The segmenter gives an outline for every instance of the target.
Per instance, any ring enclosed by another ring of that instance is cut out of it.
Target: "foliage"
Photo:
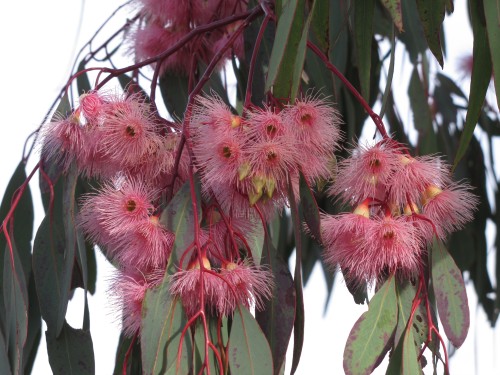
[[[374,286],[375,294],[352,329],[344,350],[344,369],[347,374],[371,373],[390,351],[388,373],[420,373],[429,354],[435,370],[439,361],[448,372],[448,355],[442,332],[457,349],[465,340],[469,326],[469,310],[462,272],[467,272],[492,327],[500,310],[499,284],[493,285],[486,266],[486,221],[500,222],[487,200],[486,174],[494,156],[487,155],[474,135],[477,125],[491,139],[499,133],[498,106],[485,100],[492,76],[497,91],[500,86],[500,33],[493,2],[468,0],[475,47],[466,74],[470,74],[470,96],[466,96],[453,80],[438,71],[446,54],[442,23],[454,9],[452,0],[319,1],[315,0],[211,1],[189,2],[136,0],[140,10],[97,49],[91,41],[81,50],[75,69],[37,133],[42,152],[36,168],[27,175],[24,167],[32,151],[24,156],[7,187],[0,209],[3,222],[0,248],[6,249],[0,260],[0,373],[30,373],[40,340],[42,318],[47,324],[47,350],[53,373],[95,373],[87,294],[95,291],[95,251],[102,251],[118,269],[112,289],[123,323],[114,372],[158,374],[198,373],[283,374],[286,351],[294,331],[292,374],[298,368],[304,337],[304,304],[302,289],[318,260],[324,269],[331,294],[335,272],[342,272],[356,304],[368,301],[367,291]],[[418,139],[411,143],[392,87],[396,48],[404,48],[412,67],[406,87]],[[76,287],[85,290],[85,313],[81,328],[71,327],[65,319],[68,302]],[[38,172],[45,216],[33,239],[33,207],[29,181]],[[348,152],[344,146],[360,140],[363,129],[374,135],[375,143]],[[132,44],[135,64],[117,68],[112,64],[118,53],[129,51]],[[227,76],[230,71],[236,78],[236,95],[231,98]],[[295,270],[286,266],[295,249]],[[124,92],[117,94],[108,89],[115,82]],[[95,68],[100,61],[109,62],[111,67]],[[495,207],[500,194],[495,178]],[[500,278],[500,262],[497,256],[496,281]],[[380,104],[380,115],[372,109]]]

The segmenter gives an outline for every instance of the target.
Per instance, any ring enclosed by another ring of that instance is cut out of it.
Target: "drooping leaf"
[[[488,40],[487,30],[481,21],[479,11],[480,0],[470,0],[470,13],[473,32],[474,36],[473,47],[473,61],[468,108],[464,127],[454,161],[454,169],[464,155],[470,142],[482,109],[492,72],[492,63]],[[497,23],[495,23],[496,27],[498,28]]]
[[[412,328],[407,330],[406,330],[404,335],[402,353],[403,351],[402,362],[402,370],[401,374],[406,375],[416,375],[422,373],[420,366],[417,359],[417,350],[415,346],[415,342]]]
[[[388,345],[392,337],[396,327],[398,310],[397,305],[395,283],[395,277],[391,276],[381,287],[370,302],[368,311],[362,314],[353,327],[349,335],[344,352],[344,371],[348,374],[361,374],[370,373],[378,362],[380,357],[389,349]]]
[[[168,289],[169,286],[168,281],[164,281],[159,287],[147,291],[143,304],[143,317],[141,329],[141,347],[143,372],[146,374],[163,374],[170,370],[174,374],[186,374],[188,371],[192,353],[192,344],[189,330],[183,337],[181,350],[182,352],[179,363],[177,360],[182,331],[186,325],[187,318],[180,300],[171,296]]]
[[[15,243],[12,241],[12,256],[8,246],[4,252],[4,264],[2,286],[4,290],[3,301],[5,308],[5,329],[4,333],[9,355],[10,365],[13,374],[17,374],[22,371],[23,359],[23,348],[26,342],[28,326],[28,293],[23,269],[20,261]]]
[[[315,11],[317,1],[313,0],[310,12],[304,25],[300,39],[297,48],[294,64],[292,81],[290,95],[290,100],[292,103],[296,99],[299,88],[301,83],[306,54],[308,37],[309,35],[309,30]]]
[[[432,116],[425,92],[416,67],[414,67],[409,86],[408,93],[413,114],[414,124],[415,128],[419,131],[419,149],[422,154],[431,154],[437,152],[438,148],[433,128]]]
[[[411,63],[416,64],[419,60],[419,56],[423,55],[427,50],[427,45],[421,21],[419,19],[419,15],[415,1],[405,1],[402,5],[403,22],[405,30],[404,32],[400,34],[398,39],[403,42],[409,54]]]
[[[312,236],[317,240],[315,241],[321,242],[321,227],[319,211],[317,203],[315,198],[302,172],[300,172],[299,182],[299,186],[300,202],[303,216],[310,232]]]
[[[129,375],[142,374],[141,348],[139,340],[135,337],[131,338],[125,336],[122,331],[119,338],[115,359],[115,367],[112,375]]]
[[[398,28],[399,32],[403,32],[403,20],[401,6],[401,0],[381,0],[382,3],[389,13],[396,27]]]
[[[160,218],[160,222],[169,230],[175,234],[175,240],[172,252],[168,264],[167,272],[171,275],[175,273],[179,266],[182,270],[186,268],[189,257],[185,255],[183,264],[179,264],[186,248],[191,244],[194,239],[194,226],[195,224],[193,210],[193,203],[191,197],[191,190],[189,182],[186,182],[180,189],[163,212]],[[197,203],[198,219],[201,220],[201,211],[199,193],[199,186],[197,183],[195,187],[197,198]]]
[[[120,85],[124,91],[129,93],[131,94],[135,93],[140,94],[143,99],[148,102],[150,101],[149,95],[137,84],[135,80],[132,79],[132,78],[125,74],[122,74],[117,77],[120,84]]]
[[[33,274],[30,275],[28,289],[28,307],[29,305],[28,314],[28,330],[26,339],[23,350],[23,372],[26,374],[31,372],[38,349],[41,338],[41,330],[42,324],[41,315],[38,303],[38,298],[36,294],[36,288]]]
[[[367,0],[356,2],[354,8],[354,26],[355,42],[357,54],[357,62],[361,87],[361,92],[364,98],[369,102],[370,90],[371,57],[372,49],[373,27],[373,21],[375,1],[373,0]]]
[[[166,107],[169,113],[174,120],[182,120],[187,106],[188,96],[188,86],[189,82],[188,77],[166,71],[161,77],[159,83],[159,87]]]
[[[253,263],[256,265],[260,265],[261,261],[264,243],[264,229],[261,220],[254,219],[250,219],[253,224],[252,229],[250,233],[246,234],[246,239],[251,250]]]
[[[27,284],[31,269],[31,241],[33,233],[33,224],[34,218],[33,207],[33,203],[29,184],[20,199],[13,216],[13,237],[23,269]],[[0,220],[3,221],[6,217],[11,207],[15,191],[26,181],[25,163],[20,162],[10,180],[5,191],[0,207]],[[4,233],[0,233],[0,249],[9,251]],[[0,329],[5,328],[3,325],[5,321],[5,312],[3,304],[0,304]],[[4,256],[0,256],[0,280],[3,280],[4,262]],[[4,300],[3,296],[4,290],[0,287],[0,301]]]
[[[326,55],[328,55],[330,45],[329,42],[329,32],[330,24],[329,26],[330,14],[330,2],[324,1],[315,1],[311,24],[312,28],[311,29],[314,34],[315,38],[315,42]]]
[[[77,79],[76,77],[77,82],[78,94],[81,95],[90,91],[91,89],[91,85],[87,74],[86,72],[78,75]],[[85,68],[85,60],[83,60],[79,63],[78,68],[77,67],[78,72],[82,72]]]
[[[7,346],[1,330],[0,331],[0,373],[7,375],[11,375],[12,374],[9,362],[8,353],[8,346]]]
[[[93,375],[95,372],[95,364],[92,339],[90,332],[73,328],[65,321],[63,327],[58,337],[54,333],[47,329],[46,333],[47,349],[49,360],[52,370],[55,375]]]
[[[447,337],[456,348],[460,347],[464,341],[468,332],[470,320],[467,296],[463,279],[460,271],[446,249],[443,243],[437,239],[434,239],[431,256],[432,262],[432,269],[431,273],[432,279],[432,283],[436,297],[436,301],[440,318]]]
[[[278,98],[284,99],[289,97],[292,84],[294,64],[289,63],[296,61],[297,51],[302,34],[304,19],[304,0],[290,0],[283,4],[277,26],[275,38],[269,64],[269,68],[265,88],[266,93],[273,86],[273,94]]]
[[[294,325],[295,315],[295,289],[293,279],[286,263],[280,258],[269,237],[266,237],[264,245],[265,249],[263,259],[263,263],[269,265],[274,277],[274,288],[271,300],[266,301],[264,309],[256,312],[256,319],[265,335],[269,344],[273,356],[274,370],[274,374],[278,374],[284,363],[288,346]]]
[[[201,322],[198,322],[197,326],[196,326],[194,335],[195,355],[195,364],[194,373],[200,373],[201,367],[205,361],[205,335],[204,328]],[[209,318],[207,321],[207,329],[210,341],[217,347],[217,321],[213,318]],[[222,373],[222,371],[217,372],[217,369],[219,369],[219,365],[216,357],[212,348],[209,348],[209,352],[207,361],[210,369],[210,373],[213,374]],[[207,372],[206,367],[204,372]]]
[[[440,37],[441,27],[444,19],[446,3],[446,0],[416,0],[419,16],[422,23],[424,32],[429,48],[441,66],[442,68],[444,63]]]
[[[232,373],[242,375],[273,375],[273,360],[270,348],[265,336],[254,317],[250,313],[244,306],[240,305],[236,310],[234,316],[229,339],[228,353],[229,365]]]
[[[500,95],[498,94],[500,91],[500,29],[499,25],[500,11],[500,5],[498,1],[490,0],[483,0],[482,2],[484,6],[484,14],[486,21],[488,40],[489,44],[494,75],[494,81],[498,107],[500,110]],[[481,4],[478,0],[478,3],[476,6]],[[471,7],[476,4],[471,3]],[[474,35],[474,40],[476,39],[476,35]],[[476,64],[476,60],[474,60],[474,64]]]

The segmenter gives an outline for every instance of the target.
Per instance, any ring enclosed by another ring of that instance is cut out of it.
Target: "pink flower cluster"
[[[173,46],[195,28],[245,11],[247,7],[247,2],[240,0],[193,0],[189,1],[167,0],[137,0],[142,10],[142,21],[136,31],[131,34],[131,40],[137,60],[142,61],[156,56]],[[161,72],[168,71],[185,74],[197,67],[200,61],[207,65],[218,51],[223,47],[240,23],[236,22],[225,27],[215,29],[183,44],[179,50],[161,62]],[[240,35],[229,50],[226,57],[230,58],[232,53],[238,57],[243,55],[243,36]]]
[[[343,201],[355,207],[353,211],[332,216],[324,214],[322,222],[323,242],[325,246],[324,258],[327,263],[334,267],[339,265],[346,277],[355,283],[370,282],[382,275],[395,272],[402,277],[409,278],[418,273],[426,245],[436,236],[444,240],[450,232],[460,229],[473,218],[473,213],[478,203],[477,197],[470,192],[470,186],[464,183],[453,183],[449,166],[441,158],[433,156],[411,157],[405,148],[395,141],[388,139],[379,142],[371,147],[359,146],[351,152],[351,156],[340,163],[337,179],[330,189],[330,194],[338,194]]]
[[[328,180],[333,176],[330,167],[340,136],[338,115],[331,104],[322,99],[309,97],[284,107],[279,113],[268,108],[257,108],[249,110],[244,117],[234,115],[226,105],[218,98],[199,98],[192,111],[190,130],[194,162],[201,176],[205,195],[214,196],[225,210],[231,209],[247,216],[252,212],[252,207],[257,204],[266,217],[270,217],[286,203],[288,178],[297,197],[299,171],[303,172],[308,182],[313,183],[321,179]]]

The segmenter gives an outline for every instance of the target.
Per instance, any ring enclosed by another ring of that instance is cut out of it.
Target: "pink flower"
[[[152,18],[163,24],[169,23],[169,21],[175,24],[185,24],[189,22],[189,16],[192,6],[190,1],[162,0],[139,0],[143,6],[142,12],[149,18]]]
[[[211,271],[211,266],[209,260],[205,257],[203,260],[204,269],[201,269],[197,259],[193,262],[188,270],[182,270],[176,273],[171,277],[169,290],[172,295],[180,297],[188,317],[195,315],[202,307],[201,302],[202,294],[204,299],[206,307],[212,312],[216,313],[216,308],[217,302],[220,298],[224,298],[224,281],[213,271]]]
[[[254,305],[257,310],[263,310],[265,301],[271,298],[274,286],[272,274],[269,270],[254,265],[250,265],[244,261],[238,261],[237,263],[231,262],[225,264],[221,269],[220,275],[224,280],[224,291],[222,296],[217,301],[216,309],[221,316],[231,316],[234,312],[237,306],[241,304],[249,308]]]
[[[151,202],[156,193],[146,186],[143,182],[130,179],[123,179],[121,180],[116,180],[112,183],[104,184],[98,192],[86,195],[82,200],[79,221],[80,225],[86,233],[92,240],[101,245],[107,246],[115,244],[115,237],[119,234],[134,230],[139,225],[147,221],[153,209]]]
[[[96,91],[88,91],[90,92],[81,95],[79,99],[80,104],[79,109],[89,124],[90,123],[96,123],[98,119],[101,114],[103,104],[108,100],[100,93]]]
[[[471,188],[468,184],[453,183],[443,190],[432,184],[426,188],[422,198],[423,208],[423,214],[429,218],[434,224],[437,230],[437,234],[441,239],[445,238],[447,234],[463,228],[466,223],[472,221],[479,202],[478,197],[470,192]]]
[[[233,114],[228,106],[223,101],[219,96],[206,97],[198,96],[192,110],[192,114],[189,126],[192,133],[191,136],[195,137],[199,142],[203,142],[205,133],[210,130],[214,132],[213,138],[230,133],[232,133],[240,128],[242,124],[242,119],[238,116]]]
[[[170,256],[175,238],[174,234],[165,229],[160,223],[158,216],[150,216],[146,221],[136,224],[135,228],[131,228],[126,232],[118,234],[112,245],[107,248],[109,255],[124,267],[134,267],[142,271],[165,267]]]
[[[373,198],[377,196],[377,192],[393,185],[392,178],[395,168],[400,163],[401,151],[395,144],[395,142],[381,141],[374,146],[368,147],[360,145],[352,151],[350,157],[340,162],[338,166],[338,173],[336,177],[334,185],[329,189],[329,194],[338,194],[347,202],[359,202],[367,198]],[[380,199],[386,199],[383,195]]]
[[[138,164],[146,157],[157,147],[160,140],[157,135],[157,128],[150,111],[148,104],[142,101],[139,96],[134,95],[124,99],[118,99],[103,106],[103,126],[99,127],[99,134],[101,138],[101,151],[112,160],[118,162],[125,167]]]
[[[276,113],[266,106],[264,109],[257,108],[249,112],[247,121],[244,123],[245,131],[251,138],[264,139],[272,139],[276,137],[284,136],[290,132],[290,128],[285,126],[282,116],[280,114]]]
[[[113,279],[110,289],[111,296],[114,307],[117,311],[121,311],[122,319],[122,330],[126,336],[131,337],[140,331],[142,319],[142,304],[147,290],[159,285],[163,278],[163,272],[156,272],[151,274],[146,277],[139,273],[128,270],[121,270]]]
[[[340,136],[340,116],[331,103],[328,103],[326,100],[315,97],[307,97],[301,100],[297,100],[293,105],[286,107],[283,113],[284,121],[289,126],[295,134],[297,139],[301,141],[308,152],[315,152],[320,151],[332,152],[337,146]]]
[[[421,262],[422,241],[416,230],[415,226],[409,224],[405,219],[400,217],[396,218],[388,216],[373,220],[372,225],[368,226],[360,246],[360,251],[364,254],[364,258],[360,260],[359,271],[365,274],[368,280],[374,280],[384,271],[390,273],[396,272],[403,277],[407,279],[418,272],[418,268]]]
[[[84,131],[76,116],[72,115],[69,118],[63,119],[46,124],[42,129],[42,137],[43,141],[41,155],[42,159],[50,164],[54,163],[60,166],[63,170],[67,170],[72,162],[78,159],[85,151],[86,144],[85,140]]]
[[[400,155],[399,162],[392,175],[388,189],[389,195],[389,201],[393,202],[403,207],[410,203],[409,200],[413,203],[419,202],[422,194],[429,185],[445,186],[451,182],[449,168],[440,158],[433,156],[422,156],[413,158],[408,155]]]

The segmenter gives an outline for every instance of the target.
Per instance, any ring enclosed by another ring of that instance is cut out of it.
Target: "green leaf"
[[[195,367],[193,373],[197,374],[201,372],[200,371],[205,359],[205,339],[204,328],[201,322],[198,322],[195,331],[194,335],[195,353]],[[207,327],[209,338],[216,347],[217,339],[217,322],[216,318],[207,318]],[[222,373],[222,371],[217,371],[218,367],[219,368],[217,359],[212,349],[209,348],[208,362],[210,369],[210,374],[215,374]]]
[[[60,335],[56,338],[55,332],[48,330],[46,332],[47,349],[49,360],[52,370],[55,375],[83,375],[87,374],[92,375],[95,373],[95,365],[92,338],[90,332],[79,329],[74,329],[66,322],[64,322]]]
[[[399,32],[403,32],[403,21],[401,5],[401,0],[381,0],[382,3],[389,13],[395,25],[399,31]]]
[[[256,311],[256,319],[265,335],[269,344],[273,357],[274,369],[274,373],[277,374],[284,363],[295,320],[295,302],[296,304],[294,281],[287,265],[278,255],[276,250],[272,244],[271,240],[268,236],[265,240],[265,250],[263,259],[263,263],[269,265],[274,277],[273,299],[266,301],[263,311]]]
[[[467,335],[470,322],[468,302],[464,282],[460,271],[446,249],[443,243],[435,238],[433,242],[431,258],[432,260],[432,269],[431,273],[432,279],[432,283],[436,297],[436,301],[439,315],[446,335],[453,345],[458,348],[462,345]]]
[[[148,95],[132,78],[125,74],[122,74],[117,77],[120,84],[120,85],[125,92],[132,93],[139,93],[142,97],[142,98],[148,102],[150,101],[150,99]]]
[[[423,154],[429,154],[437,152],[438,148],[436,139],[433,128],[432,117],[426,94],[418,73],[417,67],[414,67],[409,86],[408,93],[413,114],[414,124],[419,133],[419,140],[420,152]]]
[[[188,329],[182,343],[182,353],[179,364],[177,358],[182,331],[187,323],[187,318],[181,302],[178,298],[172,298],[168,290],[169,284],[166,279],[159,287],[147,291],[143,303],[141,335],[141,346],[143,373],[148,374],[163,374],[172,371],[172,374],[184,374],[188,373],[191,361],[192,349],[191,335]]]
[[[303,71],[306,54],[309,31],[310,25],[313,18],[313,14],[315,13],[315,7],[317,2],[318,1],[314,0],[308,17],[302,31],[302,35],[299,42],[297,49],[296,56],[294,62],[293,76],[290,94],[290,101],[292,102],[296,99],[302,78]]]
[[[319,211],[317,203],[315,198],[302,172],[300,172],[299,182],[299,186],[300,202],[303,216],[311,234],[316,240],[316,241],[321,242],[321,227]]]
[[[441,27],[444,19],[446,3],[446,0],[416,0],[419,16],[422,23],[424,32],[429,48],[434,55],[442,68],[444,63],[440,37]]]
[[[354,33],[357,56],[357,62],[362,95],[369,102],[370,90],[371,55],[372,49],[373,27],[373,21],[375,1],[373,0],[356,1],[354,8]]]
[[[484,9],[484,13],[486,20],[488,39],[493,67],[495,90],[497,94],[497,105],[500,110],[500,33],[500,29],[499,25],[500,21],[500,5],[498,0],[483,0]],[[476,39],[476,35],[474,35],[474,40]],[[476,60],[474,60],[474,64],[476,64]],[[474,5],[472,2],[471,7]]]
[[[473,61],[468,108],[463,131],[455,158],[453,168],[457,168],[456,167],[465,154],[470,142],[482,109],[489,83],[491,79],[492,67],[492,63],[488,40],[487,30],[481,21],[479,11],[480,0],[470,0],[470,13],[473,32],[474,36],[473,45]]]
[[[134,375],[143,373],[142,369],[141,352],[140,344],[136,338],[136,337],[131,338],[125,336],[122,331],[120,335],[117,347],[115,358],[115,367],[112,375]],[[124,373],[123,369],[124,365],[127,360],[125,371]],[[127,358],[127,353],[129,354]]]
[[[264,228],[260,219],[250,218],[251,226],[252,230],[247,234],[245,234],[245,237],[252,253],[252,259],[254,264],[258,266],[261,262],[262,255],[264,243],[264,239],[265,233]]]
[[[329,1],[314,1],[314,11],[311,11],[313,15],[311,16],[313,17],[311,22],[312,28],[315,38],[315,42],[322,51],[328,56],[329,49],[330,45],[329,35],[330,7],[331,5]]]
[[[403,342],[403,350],[402,365],[402,370],[401,374],[406,375],[414,375],[423,373],[417,359],[417,353],[412,329],[408,329],[410,330],[406,330]]]
[[[7,347],[1,329],[0,332],[0,373],[3,374],[8,375],[12,374],[9,362],[8,353],[7,351],[8,347]]]
[[[293,75],[298,48],[302,35],[304,12],[304,0],[290,0],[283,4],[277,26],[275,38],[269,64],[269,68],[265,88],[266,92],[270,90],[271,86],[274,86],[273,93],[275,97],[283,99],[289,97],[292,84]],[[294,64],[289,63],[293,60]]]
[[[41,338],[41,332],[42,322],[36,290],[33,273],[32,272],[29,279],[28,292],[28,307],[29,305],[28,314],[28,331],[26,341],[23,350],[23,373],[27,374],[31,373],[34,362],[38,349]]]
[[[90,91],[91,91],[91,85],[88,76],[86,72],[81,74],[76,78],[77,82],[78,94],[81,95]],[[78,68],[78,72],[85,70],[85,59],[79,63]]]
[[[250,313],[244,306],[239,305],[235,312],[231,329],[228,348],[229,365],[232,373],[240,375],[260,375],[273,374],[273,361],[271,351],[265,336],[254,317]]]
[[[406,32],[401,33],[398,39],[404,43],[410,57],[410,61],[415,65],[419,60],[419,55],[423,55],[427,50],[427,45],[421,21],[419,19],[417,7],[415,1],[406,1],[402,4],[403,22]]]
[[[10,366],[13,374],[18,374],[22,371],[23,357],[23,348],[27,338],[28,320],[28,293],[26,285],[24,272],[18,254],[17,249],[14,242],[12,242],[12,256],[9,247],[5,248],[4,259],[3,281],[2,286],[4,290],[3,301],[5,308],[5,340],[8,347],[8,351],[10,362]]]
[[[163,99],[165,105],[171,117],[175,120],[182,120],[187,106],[189,93],[188,90],[189,81],[188,77],[179,74],[173,73],[167,71],[160,77],[159,86]]]
[[[381,287],[370,302],[368,311],[362,314],[353,327],[349,335],[344,352],[344,369],[347,375],[354,374],[361,374],[370,373],[378,363],[380,358],[387,350],[397,324],[397,318],[398,310],[396,297],[395,280],[395,276],[391,276]]]
[[[185,255],[183,264],[179,264],[186,248],[194,241],[194,221],[193,206],[191,196],[191,188],[188,180],[180,189],[163,212],[160,218],[160,222],[169,230],[175,234],[175,240],[171,256],[168,262],[167,273],[170,275],[174,274],[179,269],[186,269],[189,257]],[[199,186],[197,183],[195,187],[197,197],[198,219],[201,220],[201,211],[199,193]]]
[[[14,225],[12,238],[15,242],[27,283],[31,270],[31,241],[33,233],[33,224],[34,218],[33,207],[33,203],[29,184],[20,199],[13,216],[13,220]],[[14,195],[16,191],[26,180],[25,164],[20,162],[10,180],[5,191],[0,207],[0,220],[4,220],[10,210]],[[5,321],[5,312],[3,304],[0,303],[0,329],[5,328],[3,324]],[[0,235],[0,249],[4,250],[8,246],[3,231]],[[3,280],[4,261],[4,257],[0,255],[0,280]],[[3,294],[3,288],[0,288],[0,301],[4,301]]]

